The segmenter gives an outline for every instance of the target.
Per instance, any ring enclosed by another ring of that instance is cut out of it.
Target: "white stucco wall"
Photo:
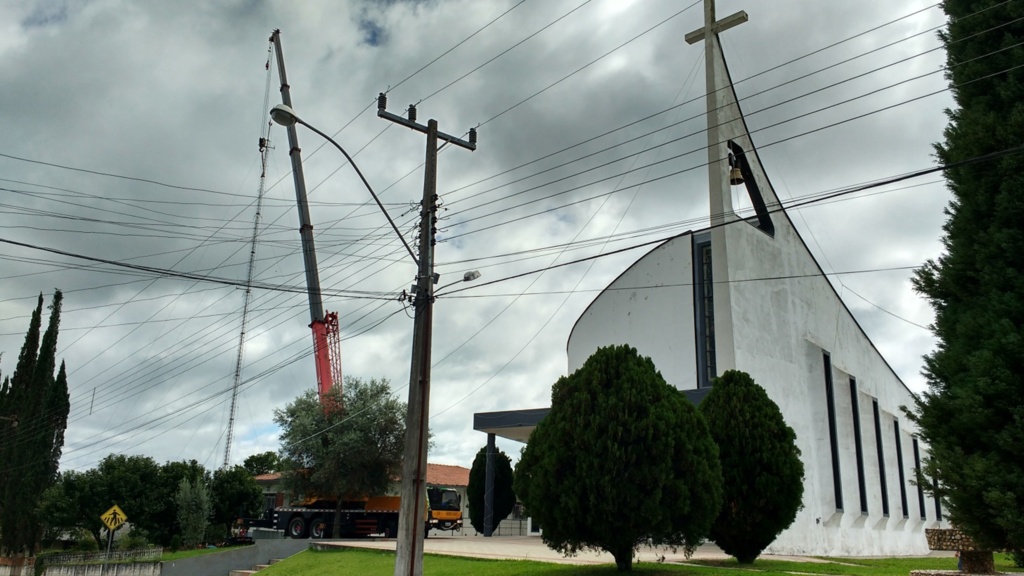
[[[933,502],[925,521],[920,520],[916,487],[910,484],[913,474],[912,428],[899,407],[913,405],[913,396],[878,353],[839,298],[786,217],[781,212],[772,216],[776,229],[774,239],[742,221],[726,227],[729,250],[729,289],[734,321],[732,334],[738,368],[751,374],[768,391],[797,435],[806,470],[804,507],[791,527],[767,550],[774,553],[844,555],[891,555],[928,553],[923,528],[936,526]],[[842,511],[836,511],[826,398],[823,352],[828,352],[831,360],[843,501]],[[849,377],[857,382],[868,515],[861,514]],[[889,517],[883,516],[872,399],[878,400],[889,507]],[[898,418],[901,431],[904,477],[908,503],[908,518],[903,518],[893,420]]]
[[[648,253],[614,280],[585,311],[571,331],[567,347],[569,374],[577,370],[596,349],[603,346],[626,344],[637,348],[641,355],[650,356],[666,381],[680,389],[696,389],[696,354],[694,340],[692,249],[690,234],[685,234],[669,240]]]

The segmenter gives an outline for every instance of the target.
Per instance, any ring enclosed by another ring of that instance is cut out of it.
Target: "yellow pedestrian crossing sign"
[[[104,525],[111,531],[115,530],[127,520],[126,515],[116,504],[103,514],[102,514],[100,518]]]

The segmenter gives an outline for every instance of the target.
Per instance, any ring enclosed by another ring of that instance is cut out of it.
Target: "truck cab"
[[[428,487],[427,492],[428,507],[427,514],[427,524],[429,529],[448,531],[461,530],[463,523],[461,503],[461,495],[455,490],[450,488],[434,487]]]

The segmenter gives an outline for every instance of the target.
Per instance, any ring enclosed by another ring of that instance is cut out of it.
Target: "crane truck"
[[[330,537],[333,533],[337,501],[325,499],[308,499],[289,506],[279,507],[268,510],[262,520],[249,522],[249,526],[264,526],[283,531],[286,536],[292,538],[312,538],[317,539]],[[400,501],[399,496],[375,496],[367,498],[341,501],[340,515],[340,535],[345,538],[362,537],[378,534],[391,538],[397,536]],[[429,487],[427,491],[426,536],[430,530],[447,531],[461,530],[463,523],[461,497],[457,491],[451,488]]]

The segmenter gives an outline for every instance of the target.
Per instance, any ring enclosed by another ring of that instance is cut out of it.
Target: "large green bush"
[[[604,549],[613,555],[619,571],[630,571],[635,550],[642,544],[681,546],[690,552],[707,537],[722,501],[722,476],[716,447],[702,416],[684,396],[665,382],[649,358],[639,356],[636,349],[623,345],[598,349],[577,372],[559,379],[553,387],[550,412],[534,431],[516,469],[515,491],[532,515],[543,527],[543,540],[551,547],[569,555],[584,549]]]
[[[730,370],[714,380],[712,389],[700,404],[700,411],[704,416],[719,450],[723,477],[724,499],[722,508],[711,530],[711,538],[720,548],[743,564],[750,563],[786,528],[792,524],[802,504],[804,470],[793,429],[787,425],[778,407],[749,375],[740,371]]]

